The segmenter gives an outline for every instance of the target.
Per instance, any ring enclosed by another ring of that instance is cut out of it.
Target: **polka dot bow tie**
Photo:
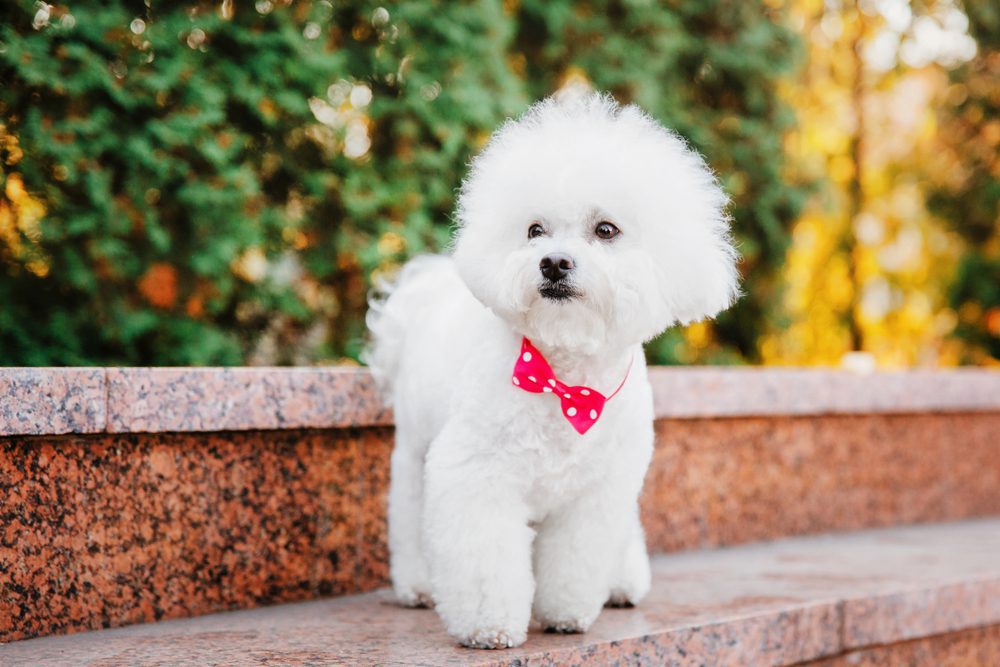
[[[583,436],[598,420],[606,403],[618,393],[627,380],[631,367],[631,363],[623,381],[610,396],[606,397],[597,390],[584,386],[567,386],[556,377],[551,367],[542,355],[527,338],[523,338],[521,350],[513,371],[512,383],[524,390],[533,393],[553,393],[559,397],[563,414],[577,432]]]

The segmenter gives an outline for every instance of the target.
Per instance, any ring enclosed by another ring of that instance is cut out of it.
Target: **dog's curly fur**
[[[669,326],[709,317],[728,306],[737,294],[736,254],[730,240],[725,196],[701,157],[635,106],[619,107],[609,96],[593,95],[570,102],[544,101],[500,128],[476,160],[461,190],[458,212],[459,227],[451,256],[420,257],[407,264],[387,298],[373,301],[368,323],[374,340],[366,358],[394,404],[397,425],[389,506],[391,574],[398,600],[410,606],[434,604],[450,633],[466,646],[500,648],[521,645],[533,615],[545,629],[563,632],[587,631],[605,604],[637,604],[650,588],[650,569],[636,503],[653,446],[653,405],[641,345]],[[627,380],[593,428],[581,437],[563,417],[555,397],[523,391],[510,382],[522,335],[530,338],[567,385],[587,385],[609,395],[633,364]],[[541,258],[555,253],[572,258],[574,266],[561,282],[569,296],[551,299],[551,282],[539,272]],[[611,222],[621,233],[605,239],[594,232],[601,222]]]

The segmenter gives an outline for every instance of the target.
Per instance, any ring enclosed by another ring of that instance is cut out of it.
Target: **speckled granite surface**
[[[768,415],[819,415],[826,414],[1000,411],[1000,371],[974,368],[939,370],[914,370],[865,374],[834,370],[795,368],[753,367],[655,367],[649,370],[658,418],[677,417],[681,418]]]
[[[303,665],[784,665],[836,656],[892,655],[893,645],[864,651],[858,642],[872,624],[884,629],[877,641],[890,643],[960,632],[961,641],[992,641],[995,631],[965,632],[1000,621],[1000,519],[791,540],[717,551],[658,557],[654,563],[654,587],[649,599],[633,610],[606,610],[588,634],[563,636],[532,633],[523,647],[498,653],[457,648],[443,631],[433,611],[400,609],[382,592],[70,636],[20,642],[0,647],[0,663],[7,665],[209,665],[274,664]],[[850,610],[861,602],[876,612],[859,616]],[[902,648],[919,656],[910,643]]]
[[[378,398],[369,372],[354,368],[236,368],[0,369],[0,435],[105,432],[176,432],[388,425],[392,414]],[[862,374],[825,370],[755,368],[655,368],[650,371],[658,417],[677,418],[885,413],[1000,411],[1000,372],[978,369]]]
[[[0,368],[0,436],[23,434],[90,433],[104,431],[106,424],[106,397],[105,370],[93,368]]]
[[[0,640],[76,631],[347,592],[369,590],[386,582],[385,502],[392,437],[391,428],[349,430],[72,436],[0,439],[0,573]],[[675,551],[826,531],[1000,514],[1000,414],[886,415],[713,420],[665,420],[658,423],[659,439],[643,497],[643,519],[653,551]]]
[[[903,642],[850,651],[842,655],[809,663],[810,667],[986,667],[1000,665],[1000,624],[986,627],[939,635]]]
[[[657,446],[645,483],[642,504],[648,544],[657,552],[732,544],[828,530],[845,530],[1000,514],[1000,413],[971,413],[683,420],[657,421]]]
[[[384,429],[208,434],[84,436],[0,440],[0,574],[0,640],[194,615],[212,611],[372,589],[386,581],[385,502],[391,431]]]
[[[164,368],[125,368],[108,370],[108,431],[114,433],[180,431],[221,431],[255,429],[328,428],[368,425],[385,425],[391,423],[391,412],[382,404],[370,375],[364,370],[348,368],[234,368],[230,369]]]

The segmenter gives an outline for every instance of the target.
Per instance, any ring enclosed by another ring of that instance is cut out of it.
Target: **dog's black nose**
[[[574,267],[574,261],[570,256],[560,253],[552,253],[542,258],[539,267],[543,276],[552,282],[556,282],[563,279]]]

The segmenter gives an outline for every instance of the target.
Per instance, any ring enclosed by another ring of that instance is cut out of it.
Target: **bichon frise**
[[[620,107],[608,96],[592,95],[570,102],[544,101],[502,126],[474,162],[459,195],[457,234],[451,256],[419,257],[406,265],[387,299],[373,303],[368,322],[374,340],[366,357],[395,407],[396,431],[388,509],[392,583],[399,600],[409,606],[434,605],[449,631],[462,645],[485,648],[514,647],[524,642],[532,616],[548,631],[584,632],[607,604],[636,604],[650,588],[650,570],[637,501],[653,447],[653,402],[641,344],[672,325],[709,317],[730,305],[737,293],[736,254],[730,242],[725,196],[701,156],[635,106]]]

